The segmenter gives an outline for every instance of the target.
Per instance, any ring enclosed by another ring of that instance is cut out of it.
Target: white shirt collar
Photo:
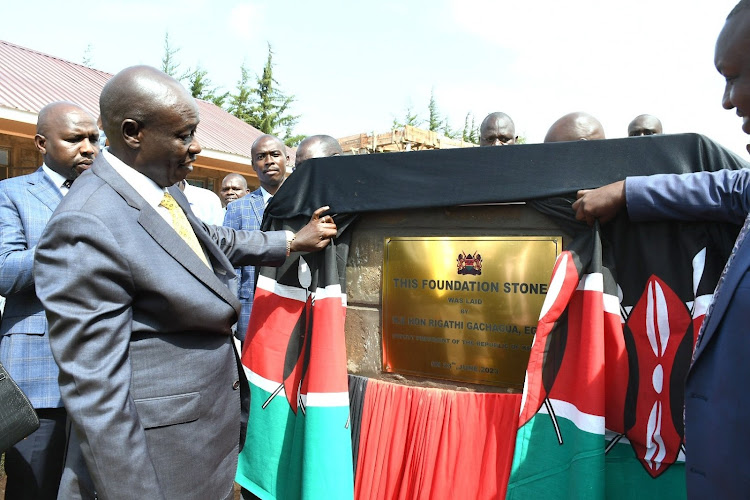
[[[119,174],[145,199],[148,204],[155,208],[157,208],[161,202],[166,189],[159,187],[153,180],[124,163],[118,158],[109,152],[107,148],[102,151],[103,156],[115,170]]]
[[[69,189],[62,186],[67,179],[44,164],[42,166],[43,170],[51,180],[57,187],[63,196],[66,195]]]
[[[261,186],[260,188],[264,203],[264,206],[267,206],[270,200],[273,196],[273,195],[268,192]]]

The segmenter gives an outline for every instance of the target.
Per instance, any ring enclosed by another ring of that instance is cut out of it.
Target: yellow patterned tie
[[[208,262],[201,246],[185,214],[174,198],[170,194],[165,192],[163,198],[159,204],[168,210],[171,216],[173,227],[179,235],[207,266],[211,267]]]

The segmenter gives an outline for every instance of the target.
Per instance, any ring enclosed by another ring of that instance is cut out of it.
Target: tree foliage
[[[212,82],[207,76],[207,71],[198,66],[193,70],[188,77],[188,89],[193,97],[212,102],[219,107],[223,107],[225,101],[229,95],[229,92],[219,93],[219,87],[212,87]]]
[[[256,87],[250,89],[252,96],[252,104],[246,118],[241,118],[246,122],[265,133],[274,135],[280,138],[289,146],[297,145],[306,136],[302,135],[294,135],[293,130],[299,119],[299,115],[292,115],[288,110],[295,99],[293,95],[286,95],[278,87],[278,82],[273,76],[273,53],[272,48],[269,43],[267,60],[261,75],[256,78]]]
[[[181,49],[171,46],[168,31],[164,38],[164,48],[161,70],[179,81],[184,81],[193,97],[212,102],[242,120],[263,132],[277,136],[290,146],[296,145],[306,136],[295,135],[293,129],[300,117],[289,113],[289,108],[295,99],[293,95],[286,95],[279,89],[279,85],[273,74],[273,53],[270,43],[268,47],[268,57],[261,75],[256,77],[253,85],[250,72],[244,62],[240,68],[241,76],[234,91],[221,92],[220,87],[214,86],[208,76],[208,72],[198,64],[194,70],[188,69],[182,72],[176,56]]]
[[[439,131],[443,125],[443,121],[440,116],[434,94],[434,87],[431,91],[430,100],[428,106],[428,120],[427,124],[430,131]]]
[[[89,43],[86,48],[82,59],[82,65],[83,65],[87,67],[91,67],[92,63],[92,45],[93,44]]]
[[[252,90],[249,85],[249,72],[244,63],[240,67],[241,73],[241,77],[237,84],[236,93],[229,95],[228,112],[245,122],[250,123],[252,110]]]
[[[164,43],[164,52],[162,58],[162,65],[161,70],[168,75],[176,79],[181,80],[183,75],[178,75],[178,72],[180,64],[176,60],[175,56],[181,50],[178,48],[174,48],[170,45],[168,32],[165,32]]]
[[[445,137],[452,139],[460,139],[460,134],[459,130],[452,128],[449,122],[449,118],[447,117],[443,120],[443,124],[440,130]]]
[[[418,114],[413,111],[413,108],[410,104],[405,110],[403,119],[401,120],[395,117],[393,118],[392,127],[390,128],[394,129],[402,128],[407,125],[414,127],[420,127],[423,121],[419,118]]]
[[[431,92],[430,98],[427,109],[427,120],[421,120],[418,115],[413,109],[411,105],[406,108],[403,119],[394,117],[391,127],[393,129],[401,128],[407,125],[415,127],[425,127],[431,131],[437,132],[450,139],[462,139],[474,143],[478,143],[478,127],[474,125],[474,120],[470,113],[467,113],[465,123],[463,129],[453,127],[448,116],[442,116],[439,109],[433,88]],[[472,137],[470,141],[466,137]]]
[[[479,126],[476,125],[475,120],[474,113],[468,112],[465,117],[464,127],[462,133],[462,140],[466,142],[477,144],[479,143]]]

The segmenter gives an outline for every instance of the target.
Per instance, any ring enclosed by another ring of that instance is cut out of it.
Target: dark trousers
[[[40,424],[39,429],[7,451],[5,455],[5,469],[7,478],[5,500],[37,500],[56,499],[63,469],[66,435],[66,413],[64,408],[53,408],[49,409],[36,409]]]

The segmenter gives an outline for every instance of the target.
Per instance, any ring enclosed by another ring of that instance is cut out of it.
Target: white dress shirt
[[[67,179],[44,164],[42,166],[44,173],[52,180],[52,182],[56,185],[63,196],[64,196],[69,192],[69,188],[62,185],[67,181]]]
[[[218,195],[207,189],[194,186],[186,182],[184,193],[190,204],[191,209],[197,217],[207,224],[222,226],[225,213]]]
[[[166,222],[173,227],[172,217],[168,210],[160,204],[166,189],[157,185],[153,180],[127,165],[118,158],[106,149],[102,151],[103,156],[121,177],[141,196],[145,199],[148,204],[153,207]]]

